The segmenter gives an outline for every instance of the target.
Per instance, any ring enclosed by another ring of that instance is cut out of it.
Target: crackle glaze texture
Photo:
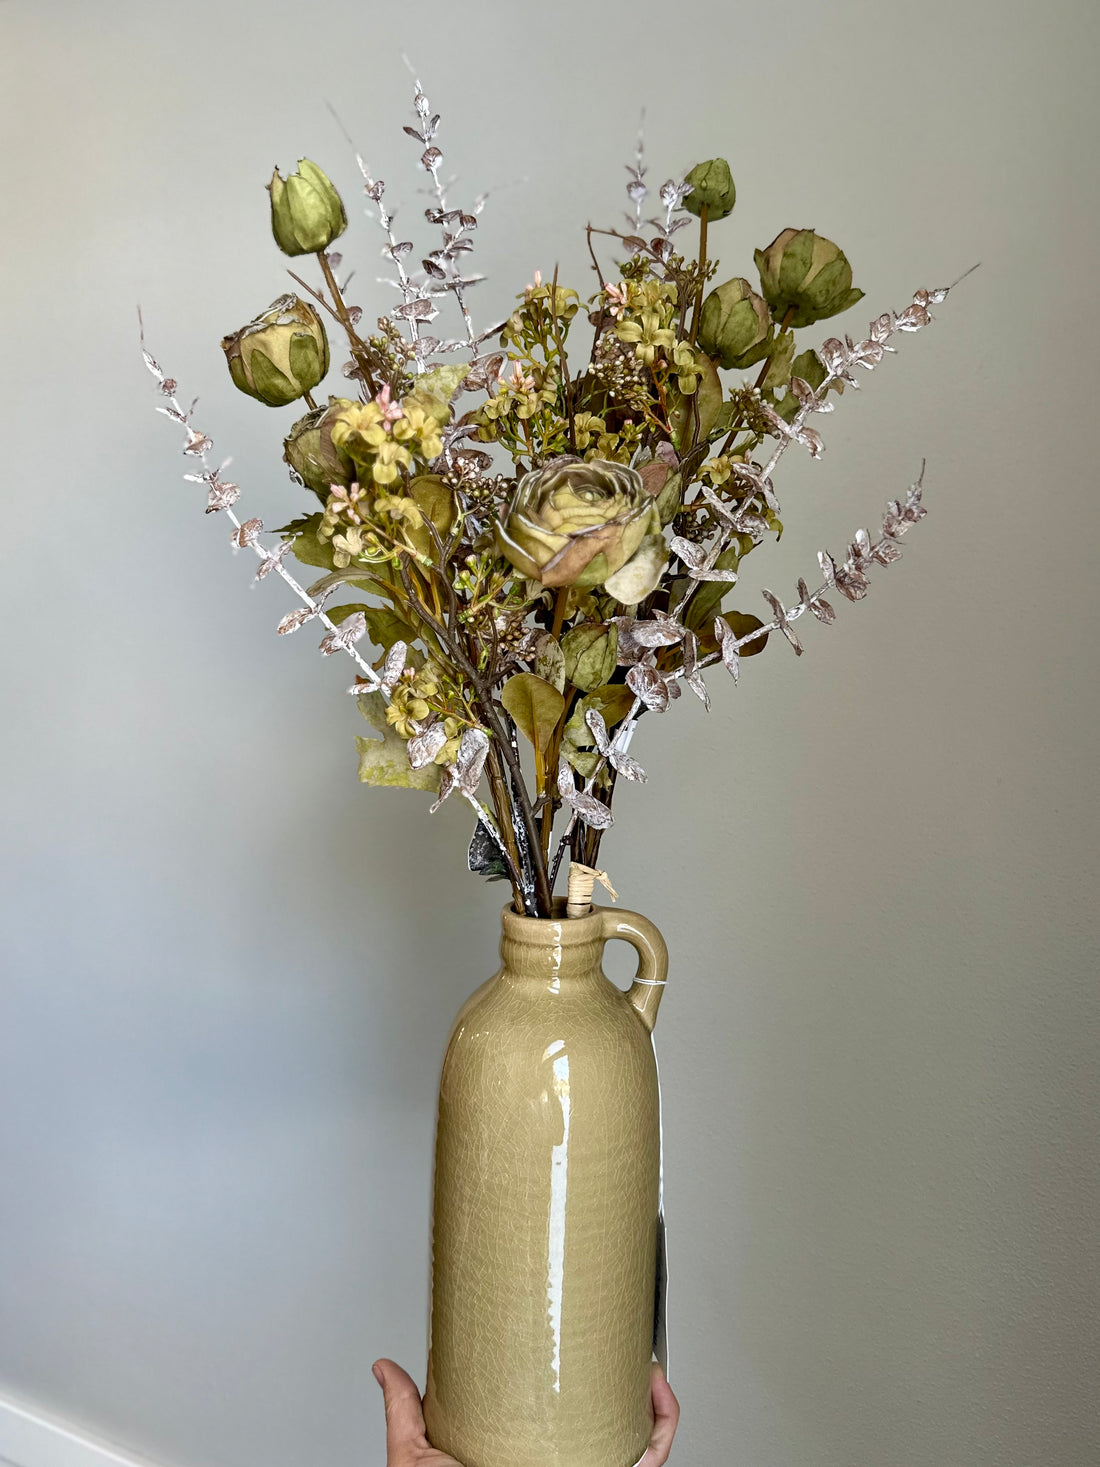
[[[651,1034],[667,971],[666,947],[655,927],[639,914],[597,909],[584,918],[539,920],[520,916],[504,910],[500,970],[463,1005],[449,1040],[440,1085],[435,1174],[431,1334],[425,1414],[430,1442],[468,1467],[630,1467],[643,1455],[651,1430],[650,1387],[660,1155],[658,1086]],[[600,970],[604,943],[614,936],[630,942],[639,952],[639,975],[625,993]]]

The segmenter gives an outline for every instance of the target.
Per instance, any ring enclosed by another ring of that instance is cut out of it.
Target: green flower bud
[[[617,665],[618,635],[617,626],[585,623],[568,632],[562,640],[561,648],[565,661],[565,677],[572,685],[584,692],[608,683]]]
[[[329,429],[334,406],[330,405],[312,410],[294,424],[284,443],[284,460],[307,487],[326,503],[333,485],[348,487],[355,478],[355,468],[333,447]]]
[[[314,253],[324,250],[347,228],[347,218],[341,198],[324,172],[308,159],[300,159],[297,171],[284,180],[276,167],[269,185],[272,231],[279,248],[289,256]]]
[[[747,280],[737,277],[718,286],[705,298],[700,318],[698,341],[704,352],[726,369],[744,369],[767,354],[771,318],[766,301],[751,289]]]
[[[793,306],[793,313],[788,324],[796,329],[844,311],[861,299],[863,291],[853,288],[851,266],[838,246],[811,230],[784,229],[766,250],[756,250],[753,255],[761,276],[762,292],[776,318],[782,320]]]
[[[324,326],[317,312],[309,305],[289,293],[277,299],[268,310],[235,333],[224,338],[221,343],[234,384],[243,392],[270,406],[283,406],[301,397],[323,379],[329,367],[329,350]]]
[[[604,460],[563,459],[523,475],[507,515],[496,526],[497,547],[502,555],[524,576],[551,587],[576,586],[585,589],[601,585],[633,556],[646,536],[660,530],[654,500],[645,490],[639,473],[621,464]]]
[[[735,206],[736,191],[728,163],[725,159],[717,158],[697,164],[686,176],[686,182],[692,185],[692,191],[684,197],[683,207],[699,217],[704,202],[708,207],[708,220],[712,222],[727,217]]]

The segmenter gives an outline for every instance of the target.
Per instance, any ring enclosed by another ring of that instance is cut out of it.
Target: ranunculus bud
[[[783,319],[793,306],[794,312],[788,324],[795,328],[806,326],[844,311],[861,299],[864,293],[852,286],[852,269],[845,256],[836,244],[810,230],[784,229],[766,250],[756,250],[753,255],[760,274],[763,294],[777,319]]]
[[[289,256],[314,253],[324,250],[347,229],[347,217],[341,198],[325,173],[308,159],[300,159],[297,171],[284,180],[276,167],[268,187],[270,196],[272,232],[280,249]]]
[[[721,157],[696,164],[686,176],[686,182],[692,186],[692,191],[684,197],[683,207],[698,217],[704,203],[708,206],[708,221],[720,220],[731,213],[735,205],[736,191],[728,162]]]
[[[747,280],[737,277],[715,288],[704,300],[700,320],[698,339],[701,348],[725,369],[744,369],[767,354],[767,345],[771,324],[770,315],[766,301],[752,290]]]
[[[333,485],[348,487],[355,478],[355,467],[338,452],[332,444],[328,422],[333,410],[331,405],[311,410],[295,423],[284,442],[284,460],[308,488],[314,492],[326,503]]]
[[[608,683],[617,665],[618,630],[614,624],[583,623],[565,634],[561,643],[566,679],[583,693]]]
[[[603,460],[562,459],[523,476],[505,518],[495,526],[498,550],[522,575],[550,587],[569,586],[588,588],[599,586],[630,559],[648,534],[659,533],[660,526],[652,497],[645,492],[639,473],[623,465]]]
[[[235,385],[243,392],[271,406],[283,406],[301,397],[323,379],[329,367],[329,350],[324,326],[317,312],[309,305],[292,294],[278,298],[266,312],[235,333],[224,338],[221,343]]]

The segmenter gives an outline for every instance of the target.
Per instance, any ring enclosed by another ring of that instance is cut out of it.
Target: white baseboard
[[[0,1397],[0,1463],[15,1467],[156,1467],[151,1462],[101,1440],[96,1439],[11,1398]]]

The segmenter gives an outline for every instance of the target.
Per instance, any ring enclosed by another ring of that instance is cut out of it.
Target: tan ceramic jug
[[[631,1467],[644,1454],[652,1426],[650,1394],[660,1162],[659,1094],[651,1035],[667,972],[667,947],[654,925],[638,914],[597,908],[582,918],[537,919],[504,913],[500,971],[469,998],[458,1015],[445,1056],[440,1084],[434,1194],[432,1312],[425,1417],[430,1442],[468,1467]],[[625,993],[600,970],[603,947],[614,936],[630,942],[639,954],[638,978]]]

